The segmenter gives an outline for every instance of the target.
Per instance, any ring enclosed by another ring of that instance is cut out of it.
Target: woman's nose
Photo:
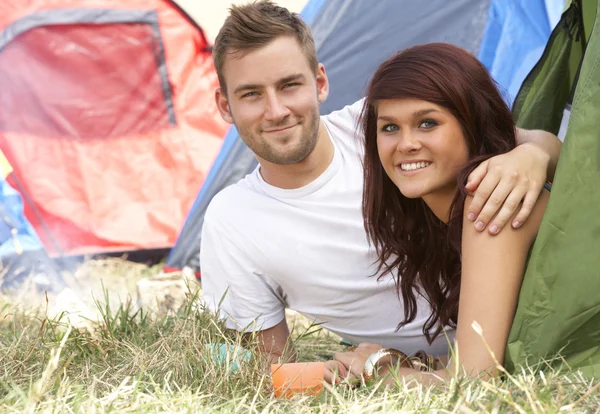
[[[417,151],[421,148],[421,144],[419,139],[412,134],[414,133],[408,132],[402,134],[398,141],[397,146],[397,151],[408,153]]]

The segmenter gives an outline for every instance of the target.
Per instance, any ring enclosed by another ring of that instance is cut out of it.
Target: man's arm
[[[546,131],[517,129],[517,148],[508,153],[491,158],[484,162],[473,171],[469,177],[466,189],[473,193],[474,197],[468,212],[468,220],[475,223],[475,227],[478,231],[482,231],[487,227],[490,234],[497,234],[510,220],[513,228],[519,228],[527,220],[546,181],[553,179],[562,143],[556,136]],[[511,220],[517,209],[519,213]]]
[[[207,306],[219,319],[223,319],[226,327],[242,333],[244,341],[247,345],[257,345],[258,350],[273,354],[271,359],[276,360],[282,356],[289,358],[293,351],[286,351],[286,342],[289,336],[289,332],[285,318],[285,307],[278,292],[280,287],[265,275],[264,264],[255,259],[264,256],[247,240],[241,224],[231,220],[224,220],[222,216],[236,216],[226,207],[232,205],[227,192],[224,197],[220,192],[212,201],[206,214],[202,230],[202,240],[200,256],[203,296]]]
[[[542,130],[528,130],[517,128],[517,143],[519,146],[524,145],[532,145],[540,150],[548,157],[547,178],[548,181],[553,181],[561,149],[562,149],[562,143],[557,136],[549,132]]]

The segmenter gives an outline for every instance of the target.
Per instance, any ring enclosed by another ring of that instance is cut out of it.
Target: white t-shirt
[[[352,342],[372,342],[411,353],[421,349],[437,355],[448,353],[447,339],[443,334],[429,347],[421,330],[431,310],[423,298],[418,299],[418,314],[414,321],[397,331],[397,325],[403,318],[403,307],[389,274],[380,280],[374,275],[376,254],[367,241],[361,209],[363,182],[361,158],[362,142],[358,135],[356,122],[363,102],[359,102],[321,118],[335,147],[334,157],[328,168],[316,180],[301,188],[289,190],[271,186],[263,180],[258,168],[239,182],[224,189],[213,198],[206,212],[202,235],[201,262],[203,294],[208,307],[225,319],[227,328],[250,331],[271,328],[283,320],[285,307],[295,310],[314,322]],[[455,335],[451,329],[447,334],[451,341]]]

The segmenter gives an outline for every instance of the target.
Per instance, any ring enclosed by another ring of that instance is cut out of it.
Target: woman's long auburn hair
[[[395,279],[397,291],[403,302],[405,318],[398,324],[398,329],[415,319],[417,308],[416,294],[421,295],[430,303],[431,313],[422,330],[430,344],[442,331],[444,326],[456,327],[461,275],[461,256],[462,220],[466,191],[464,186],[469,175],[478,164],[491,157],[512,150],[516,145],[515,128],[511,113],[486,69],[473,55],[458,47],[441,42],[413,47],[400,52],[382,64],[375,73],[369,85],[361,116],[361,123],[365,138],[363,212],[368,239],[377,251],[377,272],[382,277],[390,273]],[[422,199],[411,199],[404,197],[385,172],[379,158],[377,146],[377,103],[382,100],[404,98],[420,99],[446,108],[460,123],[469,151],[469,160],[457,177],[457,192],[451,205],[448,224],[444,223],[437,218]]]

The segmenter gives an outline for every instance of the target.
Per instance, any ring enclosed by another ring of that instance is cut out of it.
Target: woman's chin
[[[412,189],[400,189],[401,194],[406,198],[411,199],[415,199],[422,198],[424,194],[422,193],[424,192]]]
[[[399,191],[405,198],[412,199],[422,198],[424,196],[428,194],[428,186],[421,182],[417,182],[412,180],[394,180],[394,183]]]

